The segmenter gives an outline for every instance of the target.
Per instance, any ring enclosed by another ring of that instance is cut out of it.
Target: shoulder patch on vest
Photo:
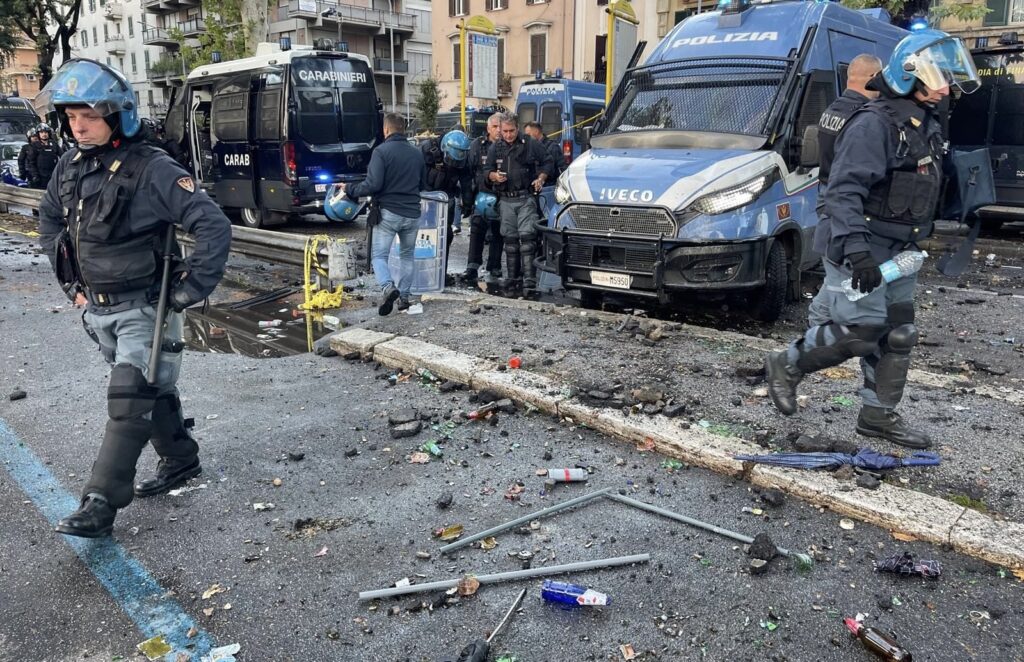
[[[179,187],[185,190],[190,193],[193,193],[195,190],[195,185],[194,180],[189,176],[179,178],[176,182]]]

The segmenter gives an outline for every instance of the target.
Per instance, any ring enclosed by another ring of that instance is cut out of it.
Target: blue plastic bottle
[[[563,604],[573,608],[585,606],[606,606],[611,604],[611,599],[605,594],[578,585],[550,580],[544,580],[541,593],[543,599]]]

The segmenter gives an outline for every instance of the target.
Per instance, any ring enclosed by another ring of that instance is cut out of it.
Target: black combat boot
[[[856,430],[859,434],[870,437],[884,439],[898,445],[913,449],[925,449],[930,447],[932,443],[928,435],[922,431],[912,428],[903,417],[891,409],[876,407],[864,406],[861,410],[857,421]]]
[[[765,361],[766,380],[769,394],[776,408],[783,414],[788,416],[794,414],[797,410],[797,403],[796,388],[804,375],[794,367],[789,366],[787,349],[777,352],[769,353]]]
[[[479,278],[478,267],[469,266],[463,273],[459,275],[459,279],[464,287],[465,286],[475,288]]]
[[[98,538],[110,535],[117,512],[102,495],[95,493],[88,493],[83,499],[80,507],[73,513],[59,521],[54,531],[62,534],[85,538]]]
[[[183,417],[180,400],[175,392],[158,396],[153,409],[152,420],[153,425],[150,441],[160,458],[155,475],[134,484],[134,494],[138,497],[149,497],[164,493],[200,474],[202,470],[198,456],[199,447],[189,430],[192,424],[191,419],[187,420]]]

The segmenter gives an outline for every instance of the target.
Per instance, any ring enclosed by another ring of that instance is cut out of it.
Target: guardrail
[[[306,236],[236,226],[232,226],[231,251],[236,254],[277,263],[303,267]],[[20,188],[0,183],[0,211],[7,211],[9,205],[27,208],[34,211],[38,210],[43,194],[43,190]],[[178,237],[179,242],[188,252],[194,245],[194,240],[189,235],[179,232]],[[321,264],[326,265],[327,248],[321,248],[319,252],[321,257]]]

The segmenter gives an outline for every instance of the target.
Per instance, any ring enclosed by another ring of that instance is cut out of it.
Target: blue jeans
[[[397,287],[402,298],[408,298],[412,284],[414,267],[414,251],[419,222],[419,217],[403,217],[381,208],[381,222],[373,229],[372,244],[372,265],[377,282],[382,288],[394,283],[388,264],[388,258],[395,236],[399,236],[400,248],[401,270],[399,282]]]

